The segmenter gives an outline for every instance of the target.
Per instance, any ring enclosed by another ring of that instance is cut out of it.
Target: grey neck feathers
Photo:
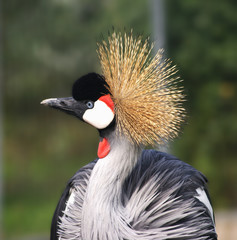
[[[115,239],[115,236],[119,236],[118,232],[124,224],[124,213],[121,201],[122,185],[125,179],[132,170],[137,161],[141,152],[140,148],[131,144],[126,138],[116,138],[112,135],[108,137],[111,147],[110,153],[104,159],[99,159],[92,172],[89,182],[82,210],[82,239],[86,240],[103,239]],[[110,236],[107,234],[113,234]]]

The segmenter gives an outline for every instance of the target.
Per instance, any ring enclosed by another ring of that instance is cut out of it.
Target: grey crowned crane
[[[217,239],[212,208],[207,190],[207,181],[204,175],[189,165],[169,154],[154,150],[143,149],[148,145],[160,144],[176,137],[184,116],[184,111],[182,104],[184,97],[182,88],[178,86],[179,79],[176,75],[177,70],[168,59],[163,62],[162,51],[158,51],[154,58],[151,57],[151,47],[147,40],[142,42],[141,37],[134,38],[131,34],[112,33],[107,40],[98,45],[98,52],[103,74],[90,73],[78,79],[74,84],[72,90],[72,97],[64,98],[54,98],[43,100],[42,104],[61,110],[74,116],[98,129],[100,138],[98,150],[98,158],[82,168],[70,179],[59,201],[53,217],[51,229],[51,240],[81,239],[86,240],[150,240]]]

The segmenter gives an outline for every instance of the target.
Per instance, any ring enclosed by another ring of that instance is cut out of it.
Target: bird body
[[[81,239],[86,240],[129,240],[204,239],[217,239],[215,231],[214,217],[206,186],[207,180],[200,172],[173,156],[154,150],[144,150],[144,146],[148,144],[160,143],[176,136],[183,117],[184,110],[180,104],[183,100],[182,89],[177,87],[176,80],[173,75],[176,71],[168,61],[164,64],[160,63],[161,58],[159,54],[153,60],[149,59],[149,51],[146,41],[143,46],[140,39],[134,40],[131,35],[123,37],[114,33],[109,39],[109,43],[100,45],[98,50],[103,70],[104,76],[94,73],[88,74],[78,79],[73,85],[72,98],[58,98],[45,100],[41,103],[61,110],[73,115],[97,128],[100,136],[100,141],[98,149],[98,158],[78,171],[68,183],[55,211],[51,229],[51,240]]]
[[[160,240],[169,239],[216,239],[213,215],[206,204],[198,199],[201,194],[206,195],[206,179],[202,174],[187,164],[168,154],[153,150],[143,150],[138,160],[133,167],[131,163],[125,163],[128,158],[124,158],[124,163],[129,168],[120,169],[126,176],[125,180],[118,177],[115,162],[110,162],[111,158],[103,159],[98,159],[80,170],[70,181],[64,197],[64,204],[58,212],[63,213],[61,220],[55,215],[54,228],[51,234],[51,239],[139,239],[147,240],[154,239]],[[58,234],[62,238],[57,238]],[[197,190],[202,192],[198,194]]]

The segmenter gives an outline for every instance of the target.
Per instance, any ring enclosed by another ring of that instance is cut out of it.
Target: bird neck
[[[116,136],[112,134],[112,135],[106,137],[110,145],[110,152],[106,157],[99,159],[94,167],[90,177],[84,202],[82,212],[82,233],[83,239],[98,239],[89,235],[91,232],[98,233],[98,237],[102,232],[107,233],[106,229],[102,229],[106,226],[113,228],[122,221],[122,213],[121,215],[122,203],[121,198],[123,183],[134,167],[141,152],[140,147],[134,145],[125,138]],[[116,212],[113,215],[115,219],[111,219],[111,211]],[[107,239],[105,236],[105,238],[101,237],[100,239]]]
[[[130,142],[126,137],[120,136],[114,132],[103,138],[99,145],[105,145],[105,149],[109,147],[109,149],[105,157],[99,159],[92,172],[90,179],[88,189],[88,193],[95,187],[95,191],[98,192],[98,189],[105,189],[108,195],[110,186],[112,192],[121,190],[113,187],[117,186],[121,187],[121,186],[126,178],[132,170],[137,162],[138,158],[141,153],[141,147]],[[117,194],[114,195],[118,196]]]

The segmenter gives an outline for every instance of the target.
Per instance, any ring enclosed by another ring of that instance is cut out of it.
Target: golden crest
[[[174,67],[169,59],[163,60],[163,50],[159,50],[156,55],[152,58],[151,53],[153,46],[149,44],[148,39],[143,42],[141,37],[134,38],[131,34],[113,33],[108,37],[108,41],[104,41],[98,44],[98,53],[103,74],[107,83],[115,105],[115,110],[118,133],[124,135],[137,144],[147,145],[148,144],[163,143],[177,136],[181,123],[183,122],[185,109],[181,106],[184,99],[183,88],[178,86],[180,79],[176,76],[177,70],[175,65]]]

